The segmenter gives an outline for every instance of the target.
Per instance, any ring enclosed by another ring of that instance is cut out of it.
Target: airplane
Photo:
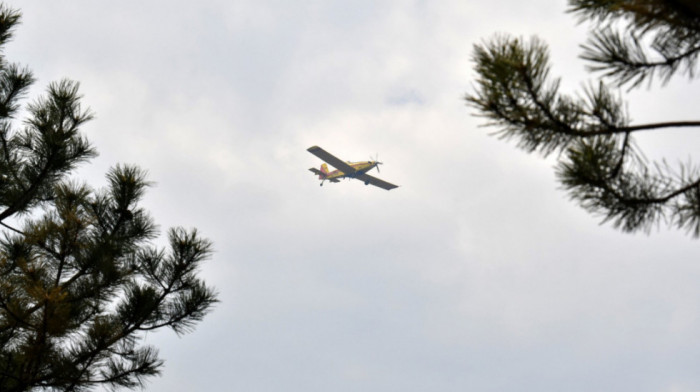
[[[398,187],[398,186],[387,182],[367,174],[368,171],[376,167],[379,173],[379,166],[383,162],[373,161],[351,162],[344,162],[318,146],[312,146],[306,150],[308,151],[337,169],[329,172],[327,164],[325,163],[321,165],[320,170],[315,168],[308,169],[319,176],[321,187],[326,180],[336,183],[341,179],[346,178],[353,178],[362,181],[367,185],[370,184],[386,190],[390,190]]]

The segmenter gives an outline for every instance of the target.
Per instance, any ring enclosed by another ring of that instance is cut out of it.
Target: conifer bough
[[[96,155],[95,150],[79,131],[80,126],[92,118],[91,112],[81,107],[78,83],[66,80],[51,84],[45,95],[29,105],[22,129],[15,129],[13,122],[21,99],[33,81],[31,71],[10,63],[2,56],[0,60],[0,224],[4,233],[0,241],[0,392],[41,390],[64,391],[88,391],[98,386],[134,388],[142,385],[147,378],[158,374],[163,364],[155,348],[141,343],[145,332],[168,327],[180,334],[192,330],[217,301],[215,292],[196,276],[200,264],[210,256],[212,245],[194,230],[172,229],[168,232],[169,246],[167,250],[156,248],[149,243],[158,234],[153,220],[138,204],[148,185],[144,171],[134,166],[118,165],[109,171],[107,189],[96,190],[66,177],[75,167]],[[0,47],[6,44],[20,18],[20,13],[0,5]]]
[[[538,152],[546,156],[553,152],[561,153],[556,171],[559,180],[572,198],[586,209],[626,232],[647,231],[660,222],[666,222],[688,231],[696,238],[700,236],[700,170],[690,162],[675,169],[664,163],[648,164],[634,142],[633,133],[677,128],[700,127],[700,121],[670,121],[646,124],[631,124],[619,94],[614,93],[602,80],[588,85],[580,96],[570,97],[559,92],[559,79],[551,79],[547,46],[536,37],[529,40],[499,34],[488,41],[475,45],[473,56],[477,78],[474,90],[466,95],[467,103],[478,110],[478,115],[489,119],[488,124],[498,128],[496,134],[503,138],[517,140],[518,146],[529,152]],[[700,46],[700,4],[695,0],[570,0],[570,12],[577,13],[582,20],[594,20],[597,28],[583,48],[582,58],[590,62],[589,71],[600,73],[618,88],[626,85],[632,88],[657,76],[664,84],[678,71],[694,78]]]

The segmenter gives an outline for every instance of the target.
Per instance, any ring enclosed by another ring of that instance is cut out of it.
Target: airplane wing
[[[354,177],[362,181],[366,184],[371,184],[386,190],[390,190],[398,187],[398,186],[387,182],[367,174],[362,174]]]
[[[316,145],[307,149],[311,153],[331,165],[345,174],[351,174],[356,171],[353,167],[334,156]]]

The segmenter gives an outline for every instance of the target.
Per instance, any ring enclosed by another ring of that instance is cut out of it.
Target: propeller
[[[383,163],[378,161],[378,154],[379,153],[375,154],[375,158],[373,160],[371,156],[370,155],[370,160],[374,162],[375,164],[376,169],[377,167],[377,172],[380,173],[379,165],[383,164]]]

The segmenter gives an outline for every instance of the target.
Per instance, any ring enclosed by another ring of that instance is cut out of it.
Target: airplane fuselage
[[[337,180],[344,178],[354,178],[362,174],[366,173],[370,170],[378,165],[378,162],[374,161],[363,161],[359,162],[346,162],[357,171],[353,173],[346,174],[339,170],[335,170],[331,171],[326,175],[325,179],[330,181]]]

